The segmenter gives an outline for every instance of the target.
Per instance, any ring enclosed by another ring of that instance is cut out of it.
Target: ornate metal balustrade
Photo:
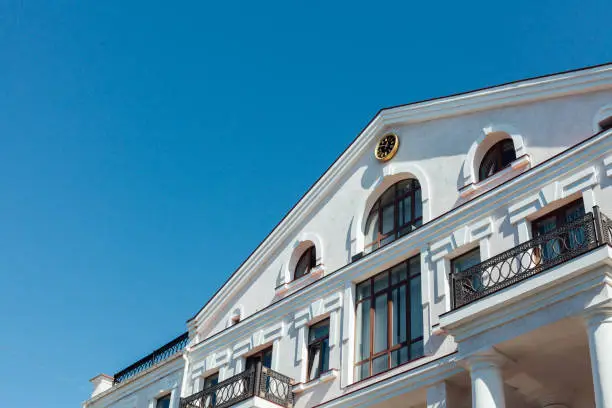
[[[188,331],[163,346],[154,351],[150,354],[124,369],[116,373],[114,376],[113,384],[118,384],[144,371],[178,353],[184,349],[188,342]]]
[[[603,244],[612,244],[612,221],[600,212],[598,208],[594,207],[593,211],[546,234],[537,237],[465,270],[458,273],[451,273],[450,280],[453,293],[453,309],[463,306],[490,294],[505,288],[555,266],[577,257]]]
[[[257,396],[287,408],[292,408],[294,399],[290,378],[280,374],[268,368],[258,365],[221,382],[185,398],[181,398],[180,404],[180,408],[226,408],[244,400]]]

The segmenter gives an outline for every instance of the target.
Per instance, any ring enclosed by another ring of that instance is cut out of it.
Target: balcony
[[[113,379],[113,385],[121,383],[143,372],[182,351],[189,341],[187,332],[186,332],[151,353],[128,367],[114,374]]]
[[[257,403],[258,397],[286,408],[292,408],[294,399],[291,379],[259,364],[258,365],[192,395],[181,399],[179,408],[225,408],[253,398],[253,403],[247,406],[251,407],[265,406]]]
[[[594,207],[593,211],[548,233],[544,234],[458,273],[449,275],[452,291],[452,310],[459,308],[512,285],[584,254],[602,245],[612,244],[612,221],[600,212],[598,207]]]

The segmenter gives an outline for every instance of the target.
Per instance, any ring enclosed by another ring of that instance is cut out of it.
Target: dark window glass
[[[453,259],[451,263],[453,273],[458,273],[478,264],[481,262],[480,257],[480,248],[475,249],[470,251],[464,254]]]
[[[272,355],[273,347],[268,348],[259,352],[247,357],[246,362],[246,368],[247,370],[257,365],[257,363],[261,362],[263,367],[271,368],[272,359]]]
[[[479,180],[483,180],[504,169],[510,166],[510,165],[516,158],[516,154],[512,139],[505,139],[492,146],[482,159],[479,170]]]
[[[170,394],[169,394],[157,399],[156,404],[156,408],[169,408],[170,406]]]
[[[477,248],[455,258],[451,262],[451,269],[452,273],[459,273],[464,271],[480,263],[481,262],[480,255],[480,250],[481,249]],[[471,283],[472,287],[471,290],[476,291],[482,289],[483,285],[482,278],[483,278],[481,274],[473,274],[471,279]]]
[[[369,253],[414,230],[422,225],[422,212],[421,189],[419,182],[415,179],[407,179],[396,183],[384,192],[374,205],[368,216],[366,224],[366,243],[365,252]]]
[[[210,375],[204,379],[203,390],[206,390],[211,388],[218,384],[219,380],[219,373],[214,374]],[[204,396],[206,402],[204,406],[213,408],[212,407],[216,406],[217,402],[217,394],[218,390],[212,390],[208,395]]]
[[[204,381],[203,389],[206,389],[210,387],[214,386],[218,384],[219,375],[220,374],[216,373],[205,378]]]
[[[298,261],[295,269],[294,278],[295,279],[299,278],[307,274],[309,274],[311,270],[315,267],[316,261],[316,251],[314,246],[311,246],[303,253]]]
[[[356,380],[360,380],[423,356],[423,328],[421,294],[420,257],[414,257],[357,285],[356,308],[356,343],[355,372]]]
[[[325,320],[313,325],[309,328],[308,351],[308,381],[318,378],[323,372],[329,371],[329,319]]]
[[[567,224],[579,219],[585,215],[585,211],[582,198],[545,215],[532,222],[532,235],[535,237],[541,236],[551,232]],[[571,249],[576,249],[586,244],[586,238],[583,226],[578,226],[560,234],[555,234],[552,238],[541,245],[536,254],[543,263],[555,261],[554,260],[559,256]]]
[[[604,131],[612,128],[612,116],[609,117],[599,122],[600,131]]]

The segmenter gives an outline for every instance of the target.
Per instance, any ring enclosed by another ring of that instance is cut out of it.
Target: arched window
[[[598,124],[601,132],[612,128],[612,116],[610,116],[598,122]]]
[[[386,190],[376,202],[372,208],[368,217],[366,227],[366,233],[365,252],[369,253],[416,229],[422,225],[422,207],[421,188],[419,182],[415,179],[406,179],[395,184]]]
[[[479,180],[483,180],[502,170],[510,165],[516,158],[516,153],[512,139],[504,139],[491,147],[484,156],[479,169]]]
[[[294,276],[294,280],[310,273],[312,269],[316,266],[316,250],[314,246],[310,246],[301,256],[296,265]]]

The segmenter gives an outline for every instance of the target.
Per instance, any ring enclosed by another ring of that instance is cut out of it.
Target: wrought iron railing
[[[154,351],[150,354],[124,369],[116,373],[114,376],[113,384],[118,384],[138,374],[163,361],[183,350],[186,346],[188,342],[188,332],[182,334],[168,343]]]
[[[252,397],[257,396],[287,408],[292,408],[294,399],[291,379],[259,364],[217,384],[206,388],[198,392],[180,400],[180,408],[226,408]]]
[[[463,306],[490,294],[498,291],[583,254],[603,244],[612,244],[612,221],[600,212],[598,207],[594,207],[593,211],[550,232],[539,236],[458,273],[451,273],[450,280],[453,293],[453,309]]]

